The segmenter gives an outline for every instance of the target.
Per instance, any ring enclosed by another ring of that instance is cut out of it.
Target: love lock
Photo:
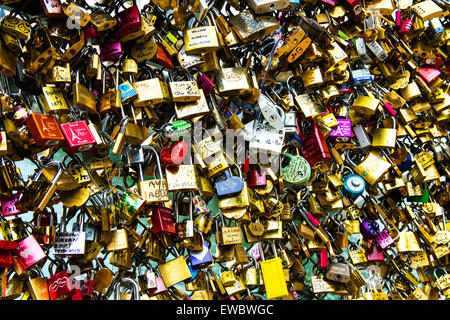
[[[230,169],[227,169],[224,173],[224,175],[218,178],[219,180],[215,182],[215,187],[218,197],[232,196],[241,192],[244,186],[244,183],[240,169],[237,165],[239,176],[231,176]]]
[[[290,159],[289,166],[282,168],[281,173],[284,180],[295,185],[300,185],[305,183],[309,180],[311,173],[311,168],[309,164],[306,159],[299,155],[295,156],[287,153],[283,153],[282,155]]]

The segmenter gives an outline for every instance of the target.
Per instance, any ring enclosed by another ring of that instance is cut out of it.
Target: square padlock
[[[61,131],[63,132],[66,142],[63,147],[64,151],[68,153],[68,154],[72,154],[80,152],[84,152],[92,149],[96,144],[95,138],[85,121],[79,121],[75,122],[60,124]]]
[[[26,123],[35,141],[36,145],[43,146],[53,146],[58,144],[64,141],[65,139],[55,118],[49,115],[40,114],[36,114],[32,113],[34,114],[30,114],[26,120]]]

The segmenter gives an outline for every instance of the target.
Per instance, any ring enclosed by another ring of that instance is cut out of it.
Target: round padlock
[[[361,196],[365,189],[365,183],[364,179],[360,176],[356,174],[349,174],[344,178],[343,183],[344,187],[343,188],[343,192],[346,196],[354,198]]]

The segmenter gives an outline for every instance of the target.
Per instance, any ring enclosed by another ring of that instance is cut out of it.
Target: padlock
[[[84,223],[84,214],[80,214],[79,217],[80,221],[79,222],[80,231],[71,232],[67,232],[66,229],[67,222],[66,219],[66,210],[64,210],[62,221],[62,230],[56,233],[55,238],[55,242],[54,247],[55,251],[54,254],[58,256],[62,256],[64,257],[68,255],[84,255],[85,249],[85,232],[83,231]]]
[[[220,177],[220,175],[216,180],[215,185],[216,193],[218,197],[229,197],[237,194],[241,192],[244,186],[244,183],[240,169],[238,166],[236,166],[239,172],[239,176],[232,176],[229,169],[226,170],[224,176]]]
[[[185,50],[187,54],[195,54],[211,52],[219,49],[219,41],[217,35],[216,27],[212,23],[211,18],[207,15],[205,20],[208,24],[205,26],[196,26],[193,17],[188,20],[188,28],[185,30],[184,35]]]
[[[159,175],[159,179],[148,180],[144,180],[143,172],[141,171],[140,181],[138,183],[138,189],[139,193],[144,200],[148,203],[164,202],[169,200],[168,191],[167,180],[163,177],[160,163],[159,156],[155,149],[152,147],[146,147],[153,152],[156,162],[156,166]]]
[[[133,279],[124,277],[125,278],[118,278],[114,284],[114,300],[140,300],[140,296],[139,287],[138,283]],[[126,284],[127,284],[132,287],[131,291],[132,290],[131,294],[127,294],[121,295],[125,292],[121,292],[120,289]]]
[[[175,252],[177,257],[174,259],[158,266],[159,271],[166,287],[170,287],[174,285],[191,277],[191,273],[185,260],[183,256],[180,256],[175,248]]]
[[[379,122],[378,121],[377,128],[374,132],[373,138],[372,141],[372,146],[377,147],[391,148],[395,148],[396,144],[397,130],[397,125],[395,117],[391,117],[390,119],[392,119],[394,128],[379,128],[378,126]]]
[[[275,249],[273,244],[272,244],[275,257],[269,260],[265,260],[262,247],[260,250],[262,257],[262,261],[260,262],[260,266],[265,288],[266,288],[267,298],[272,299],[280,298],[288,295],[287,286],[284,277],[281,258],[278,257]]]

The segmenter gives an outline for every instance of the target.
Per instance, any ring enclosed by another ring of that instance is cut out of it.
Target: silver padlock
[[[353,130],[354,132],[360,148],[364,149],[367,148],[371,146],[371,141],[369,136],[364,128],[361,124],[359,124],[355,126],[354,125]]]
[[[350,268],[348,264],[340,262],[331,262],[326,272],[325,276],[328,280],[341,283],[347,283],[349,282],[351,277],[350,272]]]

